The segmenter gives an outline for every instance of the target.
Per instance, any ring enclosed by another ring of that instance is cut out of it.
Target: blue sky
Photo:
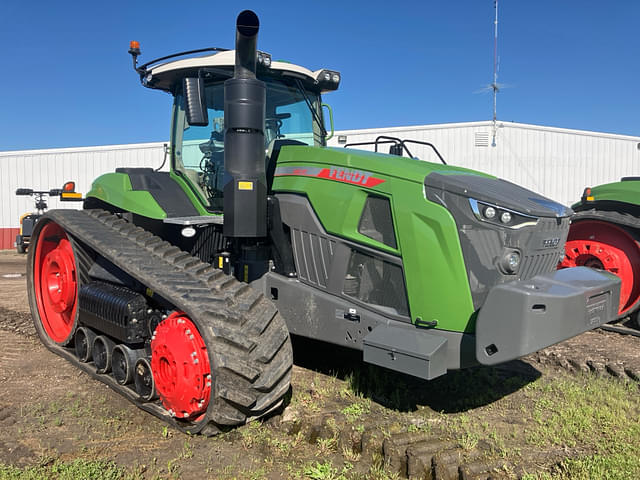
[[[169,139],[170,97],[166,94],[141,88],[127,52],[129,39],[141,42],[142,62],[174,52],[210,46],[233,48],[235,17],[244,8],[254,9],[261,19],[258,48],[271,53],[275,59],[286,59],[313,69],[330,68],[342,72],[341,89],[324,97],[333,106],[336,129],[366,128],[486,120],[492,117],[491,93],[475,93],[492,81],[493,0],[353,1],[218,2],[213,0],[133,2],[43,1],[6,1],[2,4],[0,99],[0,150],[9,150],[162,141]],[[509,84],[498,96],[498,120],[503,120],[640,136],[640,37],[638,30],[640,3],[636,0],[599,1],[591,0],[500,0],[499,83]]]

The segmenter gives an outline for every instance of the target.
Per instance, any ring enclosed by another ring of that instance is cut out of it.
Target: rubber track
[[[634,328],[629,327],[622,325],[617,324],[615,325],[608,324],[598,327],[601,329],[607,331],[618,333],[624,335],[631,335],[636,337],[640,337],[640,331]]]
[[[636,232],[631,232],[636,238],[640,229],[640,218],[628,213],[606,210],[591,209],[589,210],[583,210],[575,213],[571,218],[571,222],[589,219],[592,220],[598,220],[619,225],[636,230]]]
[[[291,345],[286,325],[276,308],[264,295],[148,232],[102,210],[49,210],[40,222],[43,226],[47,218],[56,222],[71,236],[80,269],[80,278],[85,277],[88,248],[108,260],[187,314],[196,325],[205,342],[210,359],[213,381],[209,405],[205,417],[196,423],[171,417],[159,401],[144,403],[132,389],[119,385],[111,376],[96,374],[94,365],[78,362],[73,351],[45,340],[46,346],[92,376],[123,395],[143,409],[187,432],[211,435],[265,415],[278,407],[289,389],[293,359]]]

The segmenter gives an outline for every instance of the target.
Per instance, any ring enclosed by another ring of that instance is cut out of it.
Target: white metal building
[[[498,122],[494,147],[492,121],[340,131],[329,142],[330,146],[373,141],[380,135],[385,135],[434,143],[448,164],[480,170],[514,182],[567,205],[579,199],[585,186],[591,186],[619,180],[622,176],[640,176],[640,137],[636,137],[505,122]],[[15,237],[18,231],[20,214],[33,210],[33,199],[15,196],[15,190],[20,187],[42,190],[61,187],[65,181],[75,180],[78,192],[87,193],[94,178],[122,166],[159,168],[163,161],[163,143],[140,144],[40,150],[0,152],[0,183],[3,187],[0,196],[0,249],[13,248]],[[424,160],[439,161],[430,149],[410,144],[411,153]],[[53,198],[49,203],[50,208],[78,208],[78,203],[61,203]],[[379,151],[388,152],[389,144],[380,145]],[[373,150],[372,145],[358,147]]]
[[[76,182],[76,192],[87,193],[93,180],[101,174],[114,171],[118,167],[125,166],[158,168],[162,164],[164,156],[163,142],[142,144],[36,150],[14,151],[0,152],[0,183],[2,190],[0,197],[0,249],[9,249],[14,247],[15,238],[19,230],[19,218],[23,213],[34,211],[34,200],[30,197],[14,195],[17,188],[31,188],[35,190],[47,190],[55,188],[61,188],[64,183],[72,180]],[[48,200],[49,208],[80,208],[81,202],[60,202],[56,197]]]
[[[465,167],[495,175],[535,191],[566,205],[570,205],[579,199],[585,187],[616,181],[625,176],[640,176],[640,137],[636,137],[508,122],[498,122],[493,146],[493,125],[491,121],[357,130],[338,132],[328,143],[333,146],[373,141],[381,135],[418,140],[434,144],[448,164]],[[424,160],[439,162],[437,157],[430,148],[408,144],[412,154]],[[389,144],[379,145],[378,151],[388,152]],[[371,146],[354,147],[372,150]]]

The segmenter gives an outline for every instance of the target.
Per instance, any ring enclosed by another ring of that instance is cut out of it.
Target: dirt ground
[[[287,407],[277,415],[212,438],[184,435],[139,409],[101,383],[78,370],[40,345],[31,322],[26,291],[25,257],[9,251],[0,251],[0,437],[0,464],[20,466],[49,464],[57,459],[66,461],[78,458],[111,460],[138,478],[463,478],[515,478],[526,472],[545,471],[580,449],[549,445],[519,453],[515,461],[509,454],[497,455],[493,437],[477,438],[464,431],[465,417],[489,425],[498,433],[522,428],[521,412],[532,399],[526,388],[542,376],[563,378],[582,372],[594,372],[613,381],[637,382],[640,378],[640,338],[599,331],[590,332],[520,360],[497,367],[454,372],[429,383],[400,375],[391,376],[359,361],[359,354],[298,339],[294,343],[295,361],[292,390]]]

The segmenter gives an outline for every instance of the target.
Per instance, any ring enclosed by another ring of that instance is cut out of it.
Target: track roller
[[[132,349],[123,344],[119,344],[112,350],[112,370],[113,376],[120,385],[129,385],[133,380],[136,361],[145,355],[146,353],[144,349]]]
[[[108,337],[103,335],[95,337],[93,344],[93,358],[97,373],[102,374],[108,373],[111,371],[112,363],[112,352],[116,345],[115,342]]]
[[[93,330],[87,327],[80,327],[76,330],[75,339],[75,349],[76,355],[80,362],[86,363],[91,361],[93,357],[93,349],[94,341],[97,335]]]
[[[134,379],[135,389],[142,399],[146,401],[151,401],[157,399],[157,394],[151,366],[149,359],[143,357],[138,359],[136,362],[134,372]]]

